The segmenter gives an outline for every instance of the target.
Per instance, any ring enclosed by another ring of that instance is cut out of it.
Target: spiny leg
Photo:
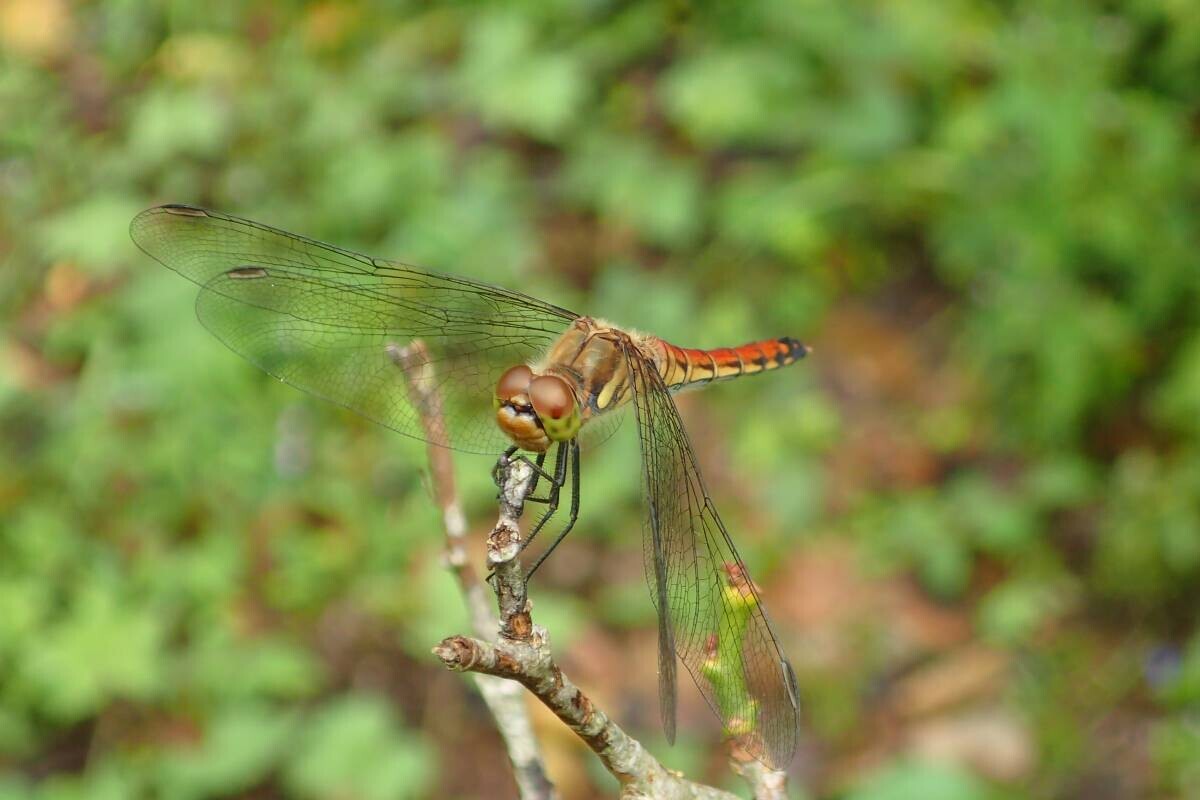
[[[511,461],[518,462],[524,462],[533,470],[535,478],[530,490],[535,486],[539,478],[544,478],[553,484],[560,481],[560,479],[546,471],[543,466],[546,457],[546,453],[540,453],[535,460],[530,460],[526,455],[518,455]]]
[[[547,499],[547,510],[532,529],[520,546],[520,552],[528,546],[557,510],[561,489],[566,483],[569,451],[573,443],[569,442],[565,445],[561,443],[556,445],[556,456],[555,475],[550,479],[551,483]]]
[[[535,469],[534,476],[527,493],[531,496],[536,489],[539,481],[544,473],[543,467],[547,456],[546,450],[537,454],[535,461]]]
[[[580,452],[577,440],[572,440],[568,445],[570,449],[571,464],[570,468],[573,473],[572,492],[569,516],[564,527],[558,534],[552,543],[538,557],[526,574],[526,582],[530,579],[540,566],[572,529],[577,519],[580,502],[580,473],[579,462]]]
[[[543,469],[547,453],[543,451],[537,455],[536,460],[532,461],[523,454],[513,457],[519,448],[515,444],[506,449],[498,459],[492,470],[493,481],[499,488],[503,482],[502,473],[505,466],[513,462],[524,462],[534,471],[534,479],[528,491],[530,494],[535,489],[539,480],[544,477],[553,483],[555,478]],[[545,502],[541,499],[527,497],[525,501]]]
[[[514,460],[523,460],[534,469],[534,480],[530,487],[530,492],[536,484],[540,476],[546,477],[551,484],[547,499],[526,497],[525,502],[546,502],[547,510],[521,544],[518,552],[522,552],[557,510],[561,488],[565,484],[567,477],[567,450],[573,448],[576,473],[578,472],[578,452],[577,445],[573,439],[565,449],[562,443],[557,444],[555,474],[550,476],[542,467],[546,458],[546,452],[539,453],[535,464],[522,454]],[[505,451],[498,461],[494,469],[497,480],[503,464],[518,449],[514,446]],[[568,527],[574,522],[578,508],[577,486],[572,501],[572,512]],[[490,583],[495,573],[492,571],[484,579]]]
[[[544,465],[547,455],[547,451],[543,451],[537,454],[534,464],[534,475],[532,481],[529,486],[525,502],[543,503],[548,502],[548,498],[540,498],[532,496],[542,476],[546,474],[544,470]]]
[[[498,458],[492,470],[493,481],[499,489],[503,482],[502,471],[513,455],[518,449],[518,445],[512,445],[505,450]]]

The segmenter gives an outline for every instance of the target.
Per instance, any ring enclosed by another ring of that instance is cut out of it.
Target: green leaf
[[[298,721],[296,712],[279,711],[255,704],[231,706],[221,710],[206,726],[201,744],[194,749],[177,751],[167,756],[159,766],[159,780],[165,796],[186,797],[227,796],[247,789],[265,779],[284,753]]]
[[[533,29],[528,20],[515,13],[495,13],[479,16],[469,32],[459,75],[459,81],[463,94],[488,125],[513,128],[538,138],[550,140],[558,139],[577,119],[577,113],[584,99],[587,83],[581,63],[569,52],[539,49]]]
[[[1014,554],[1025,550],[1040,529],[1029,506],[1021,503],[1021,498],[1002,492],[985,477],[978,474],[970,474],[955,481],[950,488],[950,501],[980,549],[993,554]]]
[[[298,797],[316,800],[333,800],[337,798],[354,798],[358,800],[394,800],[401,798],[425,796],[437,772],[433,754],[424,741],[399,727],[392,718],[383,699],[357,695],[340,699],[315,712],[305,726],[305,732],[287,763],[284,772],[284,781]]]
[[[147,164],[161,163],[173,158],[195,158],[216,157],[226,149],[232,132],[231,118],[228,104],[215,92],[199,88],[180,88],[156,86],[136,99],[129,121],[129,149]]]
[[[805,119],[805,90],[808,78],[804,63],[797,53],[757,46],[701,53],[676,63],[660,81],[659,89],[666,111],[673,121],[701,143],[724,145],[752,143],[795,144]]]
[[[914,761],[902,761],[890,765],[864,781],[847,795],[847,800],[987,800],[994,796],[985,784],[966,772],[954,767]]]
[[[629,227],[653,243],[677,247],[690,243],[699,232],[702,209],[702,179],[696,166],[688,160],[663,154],[647,142],[598,134],[589,137],[571,151],[566,169],[565,184],[571,195],[593,207],[613,224]]]
[[[187,664],[189,683],[211,697],[223,700],[240,699],[248,700],[266,697],[285,699],[302,698],[312,695],[322,684],[322,669],[311,651],[280,637],[264,636],[251,639],[236,638],[226,629],[213,627],[196,636]],[[232,672],[239,680],[231,682],[227,678]]]
[[[100,193],[48,217],[40,226],[40,235],[46,255],[54,259],[74,262],[97,274],[111,274],[117,265],[126,262],[134,251],[128,237],[128,224],[133,215],[141,209],[138,202],[129,198]]]
[[[93,712],[113,698],[148,699],[161,689],[165,676],[162,648],[164,620],[150,608],[121,603],[113,592],[89,583],[81,587],[70,608],[70,614],[56,624],[46,627],[36,647],[26,653],[19,668],[20,679],[38,695],[44,708],[52,715],[66,721],[76,720]]]
[[[977,613],[979,626],[984,635],[996,641],[1007,643],[1023,642],[1061,613],[1063,605],[1053,588],[1041,580],[1017,579],[1008,581],[993,589],[981,600]]]
[[[1194,437],[1200,434],[1200,335],[1195,335],[1188,340],[1175,356],[1164,379],[1157,388],[1152,399],[1152,409],[1157,419],[1166,426]]]
[[[1196,726],[1194,717],[1185,716],[1161,721],[1154,725],[1151,737],[1150,750],[1165,787],[1174,787],[1182,797],[1200,782],[1200,763],[1195,756],[1200,750],[1200,729]]]
[[[717,220],[720,232],[737,246],[760,248],[796,262],[802,262],[812,258],[828,244],[828,212],[843,201],[844,189],[840,186],[841,178],[830,173],[816,174],[810,171],[780,174],[776,168],[770,170],[755,168],[746,170],[724,182],[717,200]]]

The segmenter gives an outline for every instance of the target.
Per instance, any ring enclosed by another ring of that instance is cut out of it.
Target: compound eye
[[[569,415],[575,409],[575,398],[566,381],[560,377],[553,375],[544,375],[534,379],[529,387],[530,399],[536,413],[540,416],[547,417],[554,420],[559,420]]]
[[[507,402],[518,396],[527,394],[530,389],[530,384],[533,377],[531,369],[526,365],[518,365],[507,370],[500,378],[497,384],[496,397],[502,401]]]

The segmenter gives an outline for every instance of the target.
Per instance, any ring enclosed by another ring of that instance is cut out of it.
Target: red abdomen
[[[659,339],[661,357],[656,359],[659,371],[668,387],[679,389],[771,370],[790,365],[808,354],[808,347],[791,336],[758,341],[732,348],[700,349],[681,348]]]

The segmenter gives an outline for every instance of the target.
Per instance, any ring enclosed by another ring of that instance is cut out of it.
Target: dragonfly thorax
[[[578,401],[570,384],[560,376],[551,374],[535,375],[528,365],[518,365],[507,370],[498,381],[493,399],[497,423],[516,445],[528,451],[545,452],[555,442],[569,441],[576,436],[582,424]]]

